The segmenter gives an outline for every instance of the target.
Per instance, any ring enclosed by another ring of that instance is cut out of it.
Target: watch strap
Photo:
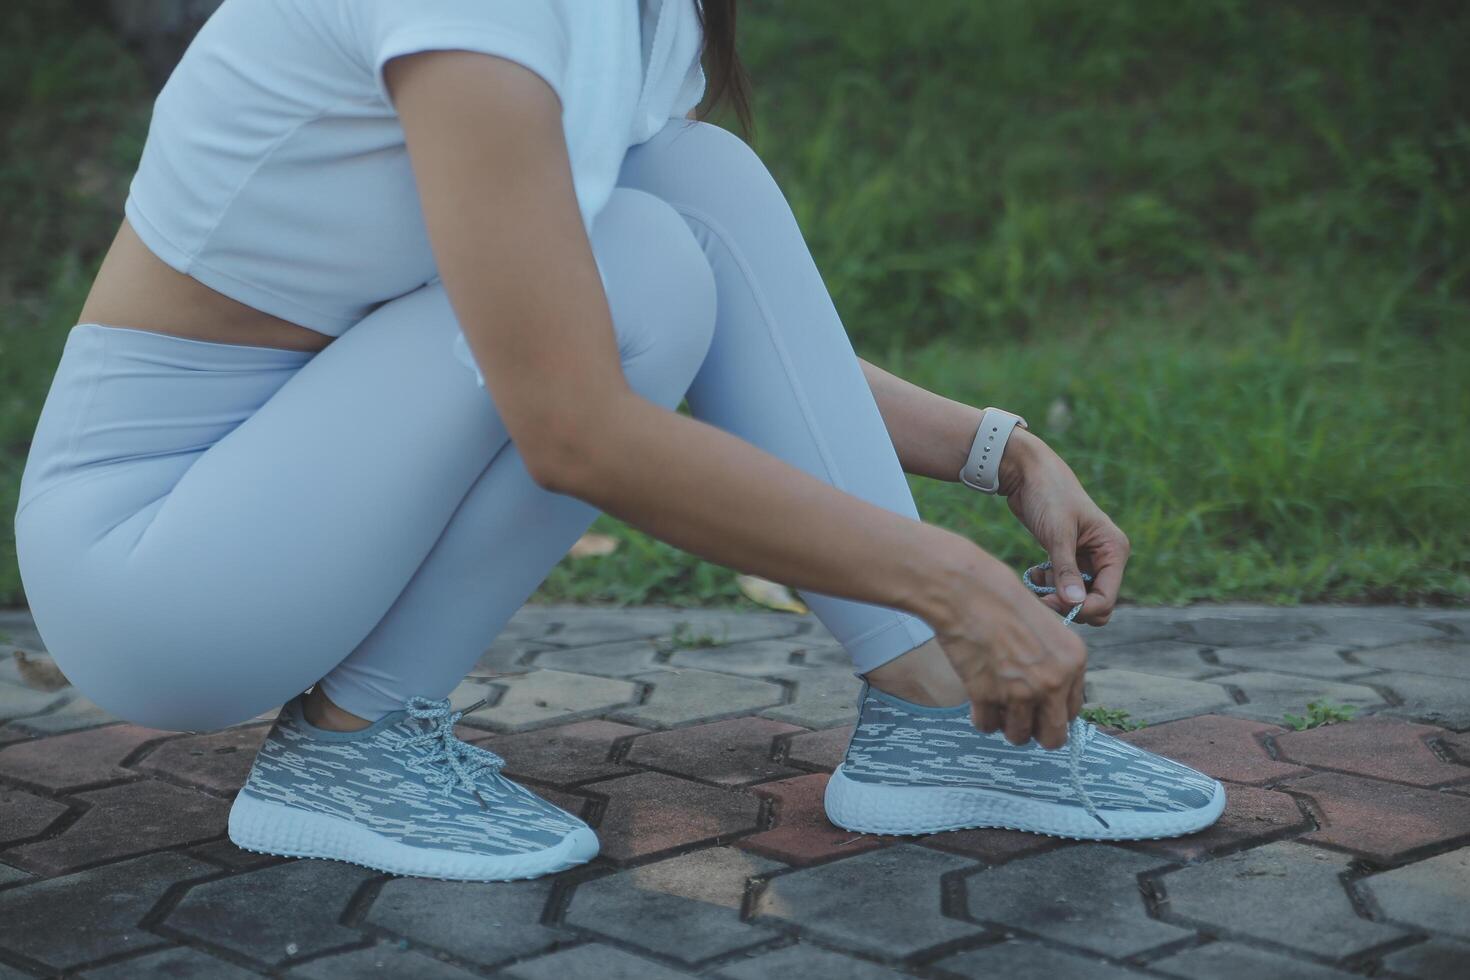
[[[986,407],[984,411],[966,462],[959,475],[960,481],[974,489],[984,493],[995,494],[999,489],[999,468],[1005,446],[1015,426],[1029,428],[1021,416],[993,407]]]

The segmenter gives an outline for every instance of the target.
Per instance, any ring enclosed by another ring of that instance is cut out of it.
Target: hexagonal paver
[[[1190,640],[1213,647],[1254,646],[1276,643],[1311,641],[1323,635],[1323,628],[1294,616],[1288,611],[1266,610],[1257,615],[1246,616],[1221,612],[1216,614],[1204,613],[1189,616],[1183,624],[1183,633]]]
[[[1308,774],[1309,770],[1297,765],[1282,763],[1271,759],[1261,739],[1285,733],[1284,727],[1246,719],[1213,714],[1186,719],[1121,734],[1122,739],[1147,750],[1188,765],[1219,779],[1246,784],[1261,785],[1294,776]]]
[[[620,864],[672,849],[707,842],[722,843],[758,828],[760,801],[746,793],[712,787],[660,773],[647,772],[600,782],[587,790],[605,796],[607,804],[597,830],[602,843],[601,856]]]
[[[1373,683],[1391,690],[1401,698],[1403,703],[1384,709],[1383,713],[1454,729],[1470,729],[1470,680],[1446,676],[1412,673],[1401,671],[1389,671],[1372,676]]]
[[[703,669],[721,673],[730,673],[751,676],[769,676],[789,670],[810,645],[806,639],[798,637],[755,641],[737,644],[679,650],[671,656],[669,663],[674,667]]]
[[[440,950],[462,960],[487,965],[534,954],[567,940],[567,932],[542,922],[554,883],[550,878],[488,883],[431,880],[422,878],[393,878],[382,885],[364,921],[420,945]]]
[[[1426,612],[1388,606],[1383,612],[1363,610],[1354,615],[1337,614],[1321,618],[1317,623],[1322,629],[1322,641],[1360,648],[1378,647],[1418,640],[1432,639],[1444,636],[1444,632],[1419,617]]]
[[[690,977],[694,975],[607,945],[594,943],[575,947],[514,964],[498,974],[520,980],[672,980]]]
[[[795,736],[788,743],[786,759],[793,764],[811,767],[831,772],[841,762],[854,730],[854,725],[848,725]]]
[[[1345,724],[1336,724],[1280,735],[1276,740],[1279,755],[1284,760],[1392,781],[1411,783],[1428,787],[1470,778],[1470,767],[1443,761],[1429,746],[1428,741],[1448,734],[1442,729],[1386,718],[1372,718]]]
[[[105,957],[167,944],[160,936],[136,927],[172,884],[219,872],[214,866],[178,854],[158,853],[0,891],[0,922],[4,923],[0,945],[59,971]]]
[[[966,881],[969,914],[975,919],[1015,928],[1115,957],[1127,956],[1188,936],[1187,930],[1150,918],[1138,885],[1139,874],[1165,865],[1165,861],[1106,844],[1084,844],[1019,859],[969,876]]]
[[[1248,671],[1213,678],[1216,683],[1231,686],[1243,692],[1249,701],[1223,709],[1226,713],[1279,724],[1286,714],[1305,715],[1307,703],[1314,701],[1323,701],[1360,708],[1377,707],[1385,704],[1384,699],[1372,687],[1324,679],[1307,678],[1265,671]]]
[[[0,721],[24,718],[40,714],[67,701],[71,694],[69,690],[56,691],[38,690],[17,684],[0,681]]]
[[[1337,679],[1365,674],[1374,668],[1350,662],[1343,656],[1341,645],[1322,643],[1288,643],[1257,646],[1223,648],[1214,653],[1220,665],[1249,671],[1256,670]]]
[[[933,834],[920,839],[921,845],[970,857],[992,866],[1001,864],[1027,854],[1071,846],[1076,842],[1039,834],[996,828],[977,828]]]
[[[745,717],[642,736],[633,741],[627,756],[628,762],[706,781],[735,786],[792,775],[796,770],[772,760],[773,743],[779,736],[804,731],[799,727],[763,718]]]
[[[1285,783],[1283,789],[1310,799],[1321,815],[1321,827],[1305,838],[1368,856],[1385,864],[1417,848],[1448,841],[1470,832],[1470,798],[1336,773],[1325,773]]]
[[[88,980],[131,980],[142,977],[165,977],[174,980],[249,980],[258,974],[189,947],[177,947],[130,958],[84,971],[80,975]]]
[[[786,695],[781,686],[767,681],[694,669],[677,669],[639,674],[634,679],[653,686],[646,702],[613,713],[612,718],[634,724],[656,727],[668,727],[747,714],[781,703]]]
[[[547,613],[559,625],[539,635],[539,639],[561,647],[580,646],[646,638],[664,640],[671,639],[679,623],[685,623],[684,633],[695,636],[708,636],[722,645],[726,645],[760,639],[786,636],[812,631],[816,618],[745,611],[644,607],[637,610],[604,609],[564,605]]]
[[[633,640],[563,649],[554,648],[540,653],[534,659],[535,667],[614,677],[624,677],[653,669],[657,666],[658,650],[651,639]]]
[[[1108,963],[1100,958],[1049,948],[1033,942],[1012,940],[1006,942],[991,944],[950,956],[936,962],[935,967],[949,974],[978,978],[1008,978],[1012,980],[1037,980],[1075,977],[1090,980],[1132,980],[1141,976],[1124,967]]]
[[[617,742],[645,733],[645,729],[595,719],[519,734],[469,739],[499,754],[506,760],[505,774],[517,778],[526,778],[555,785],[565,785],[629,773],[633,768],[608,760]]]
[[[713,975],[724,980],[768,980],[779,977],[843,980],[899,980],[906,975],[876,963],[848,956],[805,943],[798,943],[723,964]]]
[[[557,648],[549,644],[523,636],[507,635],[508,630],[501,633],[467,673],[474,676],[491,677],[528,672],[536,654]]]
[[[1107,625],[1102,627],[1079,626],[1079,632],[1091,652],[1110,647],[1126,647],[1148,642],[1180,639],[1185,631],[1176,618],[1159,616],[1159,610],[1133,606],[1125,606],[1117,609]]]
[[[1431,937],[1425,941],[1391,953],[1383,957],[1383,965],[1397,976],[1413,977],[1422,980],[1459,980],[1464,972],[1465,964],[1470,961],[1470,944],[1447,938]]]
[[[467,725],[486,727],[498,731],[518,731],[571,721],[636,701],[638,687],[629,681],[553,670],[534,670],[529,673],[498,678],[492,684],[504,690],[497,702],[463,717],[462,722]],[[461,685],[464,693],[477,697],[483,695],[483,689],[467,683]],[[453,702],[459,704],[459,688]]]
[[[165,742],[150,751],[134,766],[140,771],[161,773],[183,782],[216,792],[233,794],[243,785],[248,776],[254,758],[270,726],[255,725],[228,729],[207,734],[190,736]]]
[[[169,846],[204,840],[224,833],[229,802],[195,791],[149,780],[75,794],[89,808],[57,837],[20,845],[5,852],[5,860],[24,868],[44,874],[59,874],[81,866]]]
[[[64,703],[44,713],[15,719],[6,727],[43,735],[60,734],[114,723],[120,721],[93,702],[69,688],[67,692],[58,692]]]
[[[1162,878],[1171,915],[1331,958],[1339,958],[1404,936],[1403,929],[1357,916],[1340,877],[1352,860],[1348,857],[1287,840],[1236,853],[1171,872]]]
[[[779,869],[780,864],[730,848],[721,847],[705,849],[579,884],[564,919],[567,925],[691,965],[771,941],[777,934],[771,930],[742,922],[740,915],[748,879]]]
[[[285,975],[313,980],[378,980],[382,978],[411,978],[415,980],[467,980],[480,975],[415,950],[402,948],[396,944],[386,943],[316,959],[293,968]]]
[[[834,825],[827,819],[823,805],[823,795],[829,777],[825,774],[808,774],[753,787],[754,792],[773,801],[774,827],[738,841],[739,846],[790,864],[806,865],[838,857],[845,857],[883,845],[883,838],[845,830]]]
[[[171,733],[130,725],[110,726],[9,745],[0,750],[0,776],[57,791],[131,777],[133,773],[119,764],[145,743],[169,737]]]
[[[1201,655],[1207,648],[1202,645],[1169,640],[1153,640],[1144,643],[1103,647],[1095,651],[1089,651],[1089,668],[1113,668],[1190,679],[1196,679],[1212,673],[1222,672],[1218,666],[1207,662]]]
[[[793,702],[762,710],[761,716],[788,722],[810,728],[823,728],[855,720],[857,713],[857,702],[861,689],[861,681],[848,669],[822,668],[791,669],[777,676],[795,687]]]
[[[1470,679],[1470,639],[1441,637],[1437,639],[1419,641],[1359,651],[1353,655],[1361,663],[1385,669]]]
[[[1202,714],[1221,709],[1234,703],[1229,694],[1216,684],[1117,669],[1088,671],[1086,682],[1088,705],[1127,711],[1133,720],[1147,724],[1154,724]]]
[[[357,889],[376,872],[338,861],[296,860],[193,886],[164,920],[169,928],[271,966],[299,956],[306,956],[361,940],[361,933],[340,923],[344,910]]]
[[[1234,784],[1226,786],[1227,799],[1226,808],[1218,821],[1205,830],[1181,837],[1135,842],[1127,845],[1132,849],[1173,857],[1182,861],[1193,860],[1209,854],[1312,828],[1312,823],[1292,796],[1278,791]]]
[[[65,804],[16,789],[0,786],[0,846],[34,836],[44,831],[69,809]]]
[[[1385,917],[1411,927],[1426,928],[1470,941],[1470,919],[1465,912],[1470,906],[1470,846],[1462,848],[1364,879],[1357,884],[1374,898]]]
[[[1293,958],[1277,952],[1259,949],[1234,942],[1220,941],[1190,948],[1150,963],[1151,969],[1188,980],[1235,980],[1242,977],[1256,977],[1271,980],[1344,980],[1356,976],[1319,963]]]
[[[827,944],[884,958],[906,957],[933,946],[979,934],[981,927],[943,915],[941,877],[974,866],[961,858],[905,843],[774,877],[760,890],[754,908],[756,921],[787,922]]]

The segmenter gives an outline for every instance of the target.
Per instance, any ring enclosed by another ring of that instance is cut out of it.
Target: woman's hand
[[[1068,465],[1037,436],[1017,426],[1006,446],[1002,460],[999,493],[1005,497],[1009,508],[1046,551],[1052,563],[1049,583],[1059,590],[1040,600],[1057,613],[1064,614],[1079,602],[1085,602],[1075,619],[1096,626],[1105,625],[1114,609],[1131,548],[1125,535],[1092,501]],[[1093,574],[1090,592],[1085,588],[1079,569]]]
[[[1044,748],[1055,749],[1066,744],[1068,722],[1081,711],[1087,646],[1052,610],[1035,600],[1010,567],[962,538],[958,560],[940,559],[946,573],[940,608],[930,619],[940,646],[964,684],[972,705],[972,720],[977,729],[987,732],[1003,731],[1008,741],[1019,746],[1034,737]]]

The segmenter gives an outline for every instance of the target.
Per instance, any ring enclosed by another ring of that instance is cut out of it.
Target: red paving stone
[[[132,772],[120,767],[119,763],[148,741],[166,738],[175,734],[126,724],[119,724],[12,744],[0,750],[0,776],[59,791],[131,776]]]
[[[1386,863],[1416,849],[1470,834],[1470,798],[1336,773],[1324,773],[1287,783],[1282,789],[1310,798],[1321,815],[1321,828],[1303,838],[1354,852]]]
[[[790,740],[787,757],[790,762],[831,771],[840,763],[856,726],[848,725],[841,727],[817,731],[795,736]]]
[[[1450,734],[1439,728],[1387,718],[1374,718],[1355,722],[1329,725],[1306,731],[1288,733],[1277,737],[1276,743],[1280,759],[1321,768],[1332,769],[1385,780],[1432,786],[1470,778],[1470,767],[1442,761],[1427,744],[1428,739]]]
[[[170,740],[149,751],[141,760],[133,765],[138,771],[163,773],[183,782],[220,793],[234,794],[248,778],[252,762],[268,730],[268,725],[226,729],[218,732]]]
[[[475,732],[470,739],[504,757],[507,761],[506,774],[513,777],[523,777],[554,785],[562,785],[626,774],[634,771],[630,766],[608,761],[614,743],[619,739],[644,733],[646,729],[602,720],[590,720],[552,728],[517,734],[485,738],[483,732]]]
[[[42,832],[68,809],[66,805],[16,789],[0,787],[0,845],[30,837]]]
[[[1309,830],[1313,825],[1295,799],[1283,792],[1241,785],[1226,784],[1227,802],[1225,811],[1217,822],[1204,830],[1187,836],[1161,840],[1132,842],[1125,846],[1150,853],[1170,856],[1186,861],[1227,849],[1237,849],[1290,833],[1295,830]]]
[[[1440,742],[1450,756],[1465,766],[1470,766],[1470,732],[1457,734],[1445,733]]]
[[[1261,785],[1291,776],[1308,774],[1308,769],[1273,760],[1258,739],[1262,736],[1277,735],[1287,730],[1282,727],[1248,719],[1219,715],[1203,715],[1125,733],[1118,737],[1140,747],[1183,763],[1221,780],[1251,785]]]
[[[1020,856],[1061,846],[1069,846],[1075,842],[1033,833],[1002,829],[982,828],[939,833],[920,839],[919,843],[924,846],[971,857],[991,865],[997,865]]]
[[[746,792],[708,786],[665,774],[646,772],[597,783],[585,789],[606,797],[607,805],[597,829],[602,842],[601,855],[619,864],[664,851],[705,842],[723,843],[758,828],[760,801]]]
[[[152,779],[75,794],[91,808],[57,837],[15,847],[0,853],[0,861],[43,874],[61,874],[83,866],[107,860],[113,860],[151,850],[208,839],[224,833],[229,802]]]
[[[752,791],[774,802],[774,828],[738,841],[738,846],[789,864],[806,865],[834,858],[848,856],[878,847],[894,839],[856,833],[836,827],[827,819],[823,806],[823,794],[829,777],[825,774],[815,773],[759,785]]]
[[[796,770],[771,760],[773,742],[777,737],[805,731],[798,726],[757,717],[745,717],[672,730],[643,736],[634,741],[627,756],[629,762],[725,785],[734,786],[792,775]]]

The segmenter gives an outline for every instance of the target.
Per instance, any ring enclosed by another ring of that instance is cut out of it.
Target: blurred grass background
[[[1158,604],[1198,600],[1467,602],[1470,594],[1470,124],[1470,7],[1448,0],[1299,0],[1292,2],[1121,0],[873,0],[860,4],[743,0],[740,46],[756,87],[756,147],[789,198],[860,355],[953,399],[1017,409],[1060,452],[1135,544],[1124,599]],[[10,516],[28,443],[66,334],[112,232],[146,130],[152,87],[138,60],[87,1],[13,0],[0,16],[3,152],[0,156],[0,509]],[[593,527],[622,539],[614,555],[563,560],[537,594],[540,599],[742,605],[732,574],[601,516]],[[1021,569],[1044,556],[998,501],[951,484],[910,477],[922,517],[962,532]],[[22,602],[8,518],[0,528],[0,605]]]

